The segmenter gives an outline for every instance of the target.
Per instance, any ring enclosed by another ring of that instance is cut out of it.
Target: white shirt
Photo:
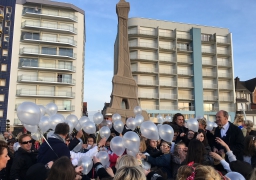
[[[229,127],[229,122],[227,122],[221,129],[220,134],[221,132],[221,137],[226,136],[226,132],[228,131]]]

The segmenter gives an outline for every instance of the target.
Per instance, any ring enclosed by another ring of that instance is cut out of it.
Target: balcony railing
[[[157,48],[157,45],[154,43],[147,43],[142,42],[138,43],[130,43],[129,46],[132,47],[138,47],[153,48]]]
[[[32,38],[32,36],[27,34],[25,34],[22,39],[22,40],[37,41],[48,43],[64,44],[75,46],[77,45],[77,42],[76,41],[69,38],[56,38],[44,35],[40,38]]]
[[[177,38],[180,39],[191,39],[191,35],[185,34],[177,34]]]
[[[29,54],[45,56],[53,56],[57,57],[66,58],[76,59],[76,53],[73,53],[69,51],[62,50],[58,52],[55,50],[42,50],[44,49],[40,50],[39,48],[34,48],[24,47],[20,49],[20,54]]]
[[[218,61],[218,65],[221,66],[231,66],[231,63],[226,61]]]
[[[217,54],[228,55],[230,55],[230,52],[227,50],[217,50]]]
[[[14,118],[14,124],[12,125],[22,125],[21,121],[17,118]]]
[[[206,101],[215,101],[219,98],[216,96],[203,96],[203,99]]]
[[[166,44],[159,44],[159,48],[162,49],[171,50],[175,50],[175,46]]]
[[[228,39],[223,39],[217,38],[217,43],[229,43]]]
[[[215,53],[215,49],[202,48],[202,53]]]
[[[131,70],[134,72],[142,72],[153,73],[157,73],[158,69],[157,68],[153,68],[141,67],[137,67]]]
[[[219,108],[217,107],[208,107],[210,108],[207,107],[203,109],[205,110],[203,111],[208,112],[215,112],[219,111]]]
[[[36,65],[36,66],[32,64],[21,62],[23,63],[19,62],[19,68],[25,68],[38,69],[53,70],[68,71],[70,71],[75,72],[76,70],[75,66],[65,65],[48,64],[46,63],[47,64],[41,63]]]
[[[178,82],[178,87],[182,87],[193,88],[194,87],[192,82]]]
[[[55,11],[44,9],[40,10],[42,9],[32,8],[24,8],[23,11],[23,15],[30,14],[46,16],[61,18],[67,19],[71,19],[73,21],[77,21],[78,18],[72,13],[66,13],[66,12],[64,13],[60,11]]]
[[[234,98],[230,96],[219,96],[219,101],[234,101]]]
[[[217,88],[217,84],[209,84],[211,83],[207,84],[209,83],[204,83],[203,85],[203,89],[204,88],[208,89],[206,88],[212,89],[216,89]]]
[[[168,105],[170,106],[166,105],[143,105],[141,106],[143,110],[178,110],[178,107],[174,105]]]
[[[216,61],[202,60],[202,64],[205,65],[216,65]]]
[[[171,57],[161,56],[159,56],[159,60],[162,61],[171,62],[175,62],[175,58]]]
[[[219,89],[232,89],[232,86],[231,85],[223,84],[219,84]]]
[[[157,81],[151,80],[137,80],[137,84],[142,85],[149,85],[156,86],[157,85]]]
[[[220,77],[227,78],[232,78],[232,74],[230,73],[218,73],[219,78]]]
[[[188,95],[178,95],[178,99],[189,100],[194,99],[194,95],[186,94]]]
[[[159,73],[166,74],[176,74],[176,72],[177,74],[176,69],[169,69],[165,68],[167,69],[162,68],[160,70],[159,68]]]
[[[153,99],[158,98],[158,93],[140,93],[139,91],[138,96],[140,98],[155,98]]]
[[[58,111],[74,111],[75,110],[75,106],[69,106],[61,105],[57,105],[58,107]]]
[[[156,35],[155,31],[145,30],[140,30],[142,29],[136,30],[138,29],[131,29],[133,30],[128,30],[128,34],[136,34],[147,35],[156,36]]]
[[[165,37],[174,38],[174,37],[173,33],[163,32],[159,32],[159,36],[161,37]]]
[[[74,92],[63,92],[55,91],[41,90],[35,91],[37,90],[23,89],[19,89],[16,91],[16,95],[19,96],[37,96],[54,97],[61,97],[70,98],[74,98],[75,94]]]
[[[139,55],[131,57],[129,58],[132,59],[139,59],[152,60],[156,60],[156,58],[154,56],[148,55],[139,54]]]
[[[190,58],[184,58],[178,57],[177,62],[180,63],[192,63],[192,59]]]
[[[47,29],[49,30],[62,31],[69,32],[75,34],[77,33],[77,29],[72,26],[64,25],[53,23],[44,22],[36,21],[31,21],[27,20],[21,23],[23,24],[21,24],[22,28],[26,27],[37,28]]]
[[[160,93],[160,98],[163,99],[177,99],[177,96],[178,95],[174,94]]]
[[[177,86],[177,82],[175,81],[161,80],[159,82],[160,87],[161,86],[173,86],[173,87]]]
[[[75,84],[75,80],[70,78],[65,78],[49,77],[40,77],[25,75],[19,75],[17,81],[20,82],[34,82],[49,83],[66,84],[70,84],[74,85]]]
[[[182,111],[194,111],[194,106],[184,106],[186,107],[182,106],[179,106],[178,109]]]
[[[203,76],[205,76],[216,77],[217,75],[215,72],[203,71]]]
[[[193,50],[192,47],[186,47],[188,48],[182,47],[178,47],[177,50],[180,51],[187,51],[191,52]]]
[[[192,76],[193,75],[193,71],[189,70],[178,70],[178,74],[181,75],[187,75]]]

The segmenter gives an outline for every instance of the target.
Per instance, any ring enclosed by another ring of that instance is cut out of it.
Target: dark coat
[[[68,156],[66,157],[70,158],[70,151],[66,144],[62,141],[61,140],[56,138],[51,138],[51,137],[47,139],[49,143],[52,148],[52,150],[46,142],[45,142],[41,145],[39,149],[38,160],[37,162],[39,163],[46,164],[51,161],[55,160],[63,156]]]
[[[71,140],[68,146],[69,150],[72,151],[77,145],[78,144],[81,142],[75,137],[75,138]]]
[[[30,153],[26,151],[20,147],[15,153],[14,157],[13,162],[10,173],[10,179],[13,180],[25,180],[27,170],[33,165],[36,163],[36,155],[34,152],[30,152]]]
[[[236,157],[238,161],[239,160],[243,161],[243,157],[244,141],[244,137],[242,132],[241,129],[229,122],[229,128],[226,133],[226,136],[225,136],[221,138],[221,135],[220,128],[216,128],[215,131],[214,136],[215,138],[218,137],[222,139],[229,147],[233,152],[233,153]],[[226,149],[219,144],[215,142],[214,143],[214,148],[215,146],[218,150],[223,149],[225,150]]]
[[[154,157],[154,158],[159,156],[163,154],[161,151],[155,148],[150,147],[152,146],[147,146],[146,152],[152,157]]]
[[[188,132],[188,128],[187,128],[183,126],[178,126],[179,128],[179,133],[176,139],[175,144],[176,144],[181,141],[185,142],[185,139]],[[186,135],[182,137],[180,137],[181,132],[182,133],[185,133]]]

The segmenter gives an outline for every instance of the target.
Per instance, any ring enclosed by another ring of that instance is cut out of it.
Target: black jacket
[[[20,147],[15,153],[14,157],[13,162],[10,173],[10,179],[13,180],[25,180],[27,170],[33,165],[36,163],[36,155],[34,152],[30,152],[30,153],[26,151]]]
[[[148,146],[146,150],[146,151],[151,157],[155,157],[154,158],[159,156],[163,154],[161,151],[155,148],[153,148],[150,146]]]
[[[226,136],[225,136],[221,138],[221,135],[220,128],[216,128],[215,131],[214,136],[215,138],[218,137],[222,139],[229,147],[233,152],[233,153],[236,157],[238,161],[239,160],[243,161],[243,157],[244,141],[244,137],[242,132],[241,129],[229,122],[229,128],[226,133]],[[219,144],[215,142],[214,143],[214,148],[215,146],[218,150],[223,149],[225,150],[226,149]]]
[[[185,138],[186,138],[188,132],[188,128],[187,128],[183,126],[178,126],[179,128],[179,133],[176,139],[175,144],[176,144],[181,141],[185,142]],[[185,136],[181,137],[180,136],[181,133],[185,133]]]

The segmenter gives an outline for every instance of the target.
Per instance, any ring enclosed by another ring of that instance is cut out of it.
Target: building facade
[[[235,96],[233,70],[232,35],[228,29],[197,25],[171,22],[140,18],[130,18],[128,22],[129,46],[132,74],[138,85],[138,95],[141,107],[149,113],[151,117],[155,117],[159,114],[166,115],[172,115],[179,112],[185,115],[187,119],[191,117],[204,116],[211,121],[215,120],[215,115],[218,110],[225,110],[229,112],[230,116],[230,120],[233,120],[235,115]]]
[[[3,9],[3,19],[2,24],[4,32],[1,38],[2,43],[1,54],[1,71],[5,69],[6,76],[0,75],[1,85],[0,97],[2,105],[0,108],[0,118],[2,123],[9,118],[11,127],[13,127],[20,124],[16,112],[18,105],[25,101],[30,101],[40,105],[45,105],[53,101],[58,107],[58,113],[63,114],[65,117],[70,114],[74,114],[79,117],[82,116],[83,106],[83,88],[85,33],[85,22],[84,11],[71,4],[46,0],[42,1],[36,0],[7,0],[3,2],[12,2],[12,4],[4,3],[0,4],[0,13]],[[6,43],[9,48],[4,48]]]

